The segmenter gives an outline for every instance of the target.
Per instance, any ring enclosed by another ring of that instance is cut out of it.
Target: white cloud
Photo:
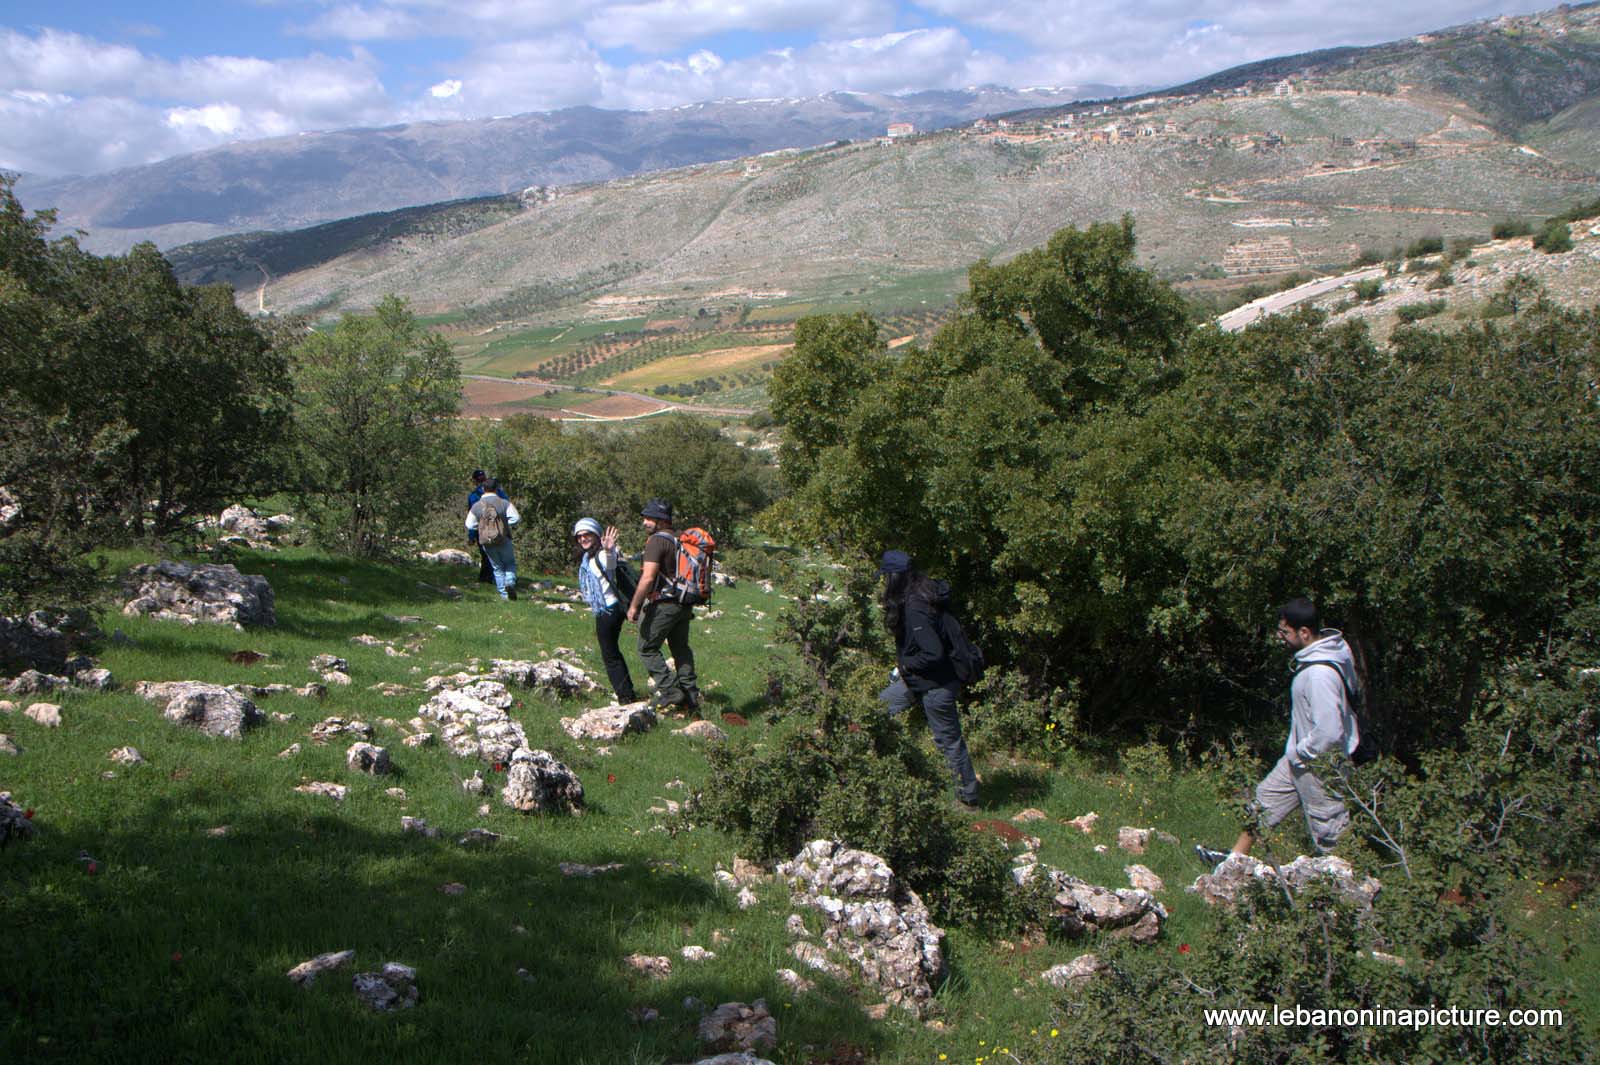
[[[429,92],[432,97],[439,99],[446,99],[458,95],[462,89],[462,81],[455,79],[451,79],[437,83],[429,88]]]
[[[215,134],[232,136],[237,134],[244,123],[241,109],[233,105],[209,105],[204,107],[183,107],[169,109],[166,113],[166,121],[169,126],[178,130],[193,128],[203,129]]]
[[[673,50],[694,40],[729,31],[764,32],[814,31],[824,39],[885,32],[894,25],[895,4],[890,0],[644,0],[640,2],[606,5],[589,19],[584,28],[587,37],[602,47],[627,46],[642,52],[660,53]]]
[[[348,4],[339,6],[323,14],[306,26],[294,28],[293,32],[306,36],[354,41],[371,41],[414,38],[425,35],[428,31],[425,21],[412,13],[389,5],[371,6]]]

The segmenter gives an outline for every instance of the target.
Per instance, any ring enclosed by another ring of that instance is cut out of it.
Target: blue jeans
[[[957,705],[962,686],[956,683],[935,687],[919,696],[910,690],[903,679],[897,678],[878,695],[891,715],[903,714],[919,698],[936,746],[943,756],[956,782],[956,793],[961,802],[976,803],[979,793],[978,780],[961,730]]]
[[[508,590],[516,585],[516,565],[514,549],[511,540],[507,539],[490,546],[481,546],[484,554],[488,559],[493,573],[495,586],[503,599],[508,597]]]

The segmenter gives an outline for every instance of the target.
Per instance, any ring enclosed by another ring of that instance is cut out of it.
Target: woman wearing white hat
[[[633,589],[627,579],[628,573],[617,552],[618,531],[614,526],[603,529],[597,520],[587,517],[578,521],[573,528],[573,536],[580,553],[578,573],[580,588],[594,615],[596,635],[607,674],[619,705],[637,701],[630,673],[619,647],[619,637]]]

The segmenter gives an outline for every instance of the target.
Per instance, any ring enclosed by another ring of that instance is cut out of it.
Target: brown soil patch
[[[740,727],[748,727],[749,721],[738,713],[732,712],[725,712],[722,716],[723,722],[731,726]]]
[[[991,834],[1007,842],[1017,842],[1027,838],[1026,834],[1007,822],[999,820],[985,820],[987,821],[974,822],[971,827],[974,831]]]
[[[660,409],[667,404],[625,396],[608,396],[596,397],[573,394],[574,403],[567,405],[573,410],[605,417],[623,417],[636,415]]]

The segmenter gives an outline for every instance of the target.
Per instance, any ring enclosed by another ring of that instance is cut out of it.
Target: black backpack
[[[967,636],[959,620],[950,611],[943,611],[940,617],[939,625],[942,639],[957,679],[967,688],[982,680],[986,665],[982,651]]]

